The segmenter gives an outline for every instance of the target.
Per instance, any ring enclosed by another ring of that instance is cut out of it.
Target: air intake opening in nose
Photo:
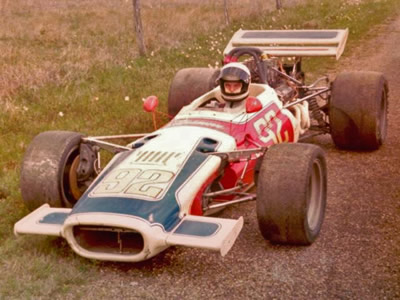
[[[144,247],[144,240],[142,235],[138,232],[125,228],[105,226],[98,226],[81,225],[73,227],[73,234],[75,239],[79,246],[91,252],[115,254],[132,255],[140,253]]]

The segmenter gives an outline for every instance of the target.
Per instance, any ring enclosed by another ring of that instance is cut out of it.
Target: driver
[[[243,64],[234,62],[226,65],[221,69],[220,75],[218,79],[220,87],[222,97],[227,103],[228,108],[243,108],[244,100],[248,97],[249,93],[249,85],[251,81],[251,77],[249,69]]]

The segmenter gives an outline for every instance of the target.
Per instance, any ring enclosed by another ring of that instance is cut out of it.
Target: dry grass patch
[[[127,0],[70,0],[66,1],[46,0],[2,0],[0,7],[0,84],[0,99],[11,98],[16,91],[27,88],[35,90],[49,82],[63,84],[85,75],[88,70],[94,66],[122,65],[137,56],[134,32],[132,2]],[[223,10],[223,1],[163,0],[142,1],[142,15],[146,45],[149,52],[181,45],[183,41],[193,38],[198,33],[225,26]],[[230,0],[229,5],[229,13],[232,21],[253,15],[262,13],[275,8],[275,0]],[[301,0],[287,0],[284,5],[291,5]]]

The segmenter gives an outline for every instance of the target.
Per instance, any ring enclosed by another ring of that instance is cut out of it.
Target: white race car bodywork
[[[98,177],[73,209],[51,208],[46,204],[36,210],[15,224],[14,233],[55,235],[64,237],[75,252],[82,256],[95,259],[118,261],[139,261],[152,257],[172,245],[178,245],[198,247],[220,251],[222,255],[226,254],[233,244],[243,225],[243,219],[232,220],[189,215],[193,199],[207,181],[220,166],[221,157],[203,154],[201,147],[212,146],[212,151],[230,151],[235,149],[235,141],[231,136],[211,129],[181,126],[179,127],[169,127],[156,131],[148,141],[138,149],[116,155],[105,170]],[[124,245],[123,235],[137,235],[137,245]],[[117,235],[114,243],[119,242],[114,246],[110,246],[111,240],[103,235]],[[100,243],[94,240],[101,237],[98,233],[102,234],[105,241]],[[92,231],[95,233],[92,237],[88,236]]]
[[[44,234],[64,237],[76,253],[87,258],[116,261],[140,261],[150,258],[172,245],[177,245],[204,248],[219,251],[223,256],[230,250],[243,225],[243,219],[233,220],[200,216],[191,214],[195,200],[215,178],[221,166],[221,156],[206,153],[226,153],[238,150],[238,136],[246,132],[254,135],[254,140],[266,145],[286,141],[297,141],[304,122],[309,116],[299,109],[295,116],[289,110],[284,109],[274,90],[267,85],[251,84],[250,94],[256,96],[262,107],[260,111],[248,113],[244,107],[226,107],[222,109],[203,109],[202,105],[212,99],[221,102],[219,87],[202,96],[183,109],[169,125],[128,145],[126,149],[132,149],[117,154],[95,180],[72,209],[60,208],[52,208],[45,204],[15,224],[14,230],[16,234]],[[269,124],[277,129],[265,132],[261,129]]]
[[[39,134],[32,142],[26,153],[21,170],[21,193],[28,208],[34,211],[16,223],[14,229],[15,234],[38,234],[64,237],[77,254],[91,259],[136,262],[150,258],[173,245],[203,248],[218,251],[224,256],[231,248],[243,227],[243,218],[229,219],[206,217],[227,206],[257,199],[257,217],[260,230],[264,238],[272,242],[308,245],[318,236],[324,216],[326,197],[326,164],[322,150],[315,146],[278,144],[293,143],[321,134],[334,133],[330,113],[336,111],[337,122],[341,123],[348,97],[339,96],[337,107],[331,105],[333,89],[328,77],[322,77],[306,86],[300,58],[307,56],[329,56],[338,58],[342,55],[348,36],[348,29],[340,30],[238,30],[224,49],[223,65],[239,61],[249,68],[252,79],[244,101],[224,101],[219,87],[215,87],[218,70],[203,68],[190,68],[179,70],[172,81],[168,99],[168,112],[172,118],[168,124],[150,134],[134,134],[107,136],[85,137],[79,133],[66,131],[50,131]],[[367,135],[366,147],[374,147],[379,144],[386,128],[387,103],[381,98],[383,122],[377,122],[380,130]],[[144,110],[152,113],[155,128],[158,99],[155,95],[144,99]],[[347,141],[347,128],[338,127],[337,142],[346,146],[358,146]],[[101,173],[100,150],[110,151],[114,156]],[[351,125],[354,136],[365,138],[357,133],[353,120],[349,118],[346,127]],[[356,84],[362,76],[345,73],[341,80],[352,77]],[[367,78],[378,79],[380,85],[385,78],[369,74]],[[378,88],[385,99],[387,90],[385,85]],[[122,146],[111,141],[132,141]],[[251,191],[257,178],[257,194]],[[376,141],[370,145],[369,138],[375,134]],[[280,57],[292,57],[288,62],[282,61]],[[48,203],[55,206],[72,208],[52,208]]]

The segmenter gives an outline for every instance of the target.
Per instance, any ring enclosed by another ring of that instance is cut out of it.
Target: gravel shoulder
[[[196,249],[182,248],[171,248],[151,260],[137,264],[99,263],[95,265],[100,275],[92,284],[80,288],[79,293],[86,299],[112,298],[117,299],[268,299],[272,298],[321,299],[400,299],[400,119],[400,50],[400,17],[384,24],[376,35],[367,41],[349,57],[341,58],[340,70],[368,70],[384,72],[389,82],[389,126],[386,144],[376,152],[347,152],[336,149],[329,136],[314,138],[312,142],[321,146],[327,154],[328,172],[328,203],[324,225],[319,239],[310,247],[292,247],[272,245],[263,240],[258,230],[254,202],[226,209],[221,217],[233,218],[244,217],[245,225],[235,245],[225,258],[217,254]]]

